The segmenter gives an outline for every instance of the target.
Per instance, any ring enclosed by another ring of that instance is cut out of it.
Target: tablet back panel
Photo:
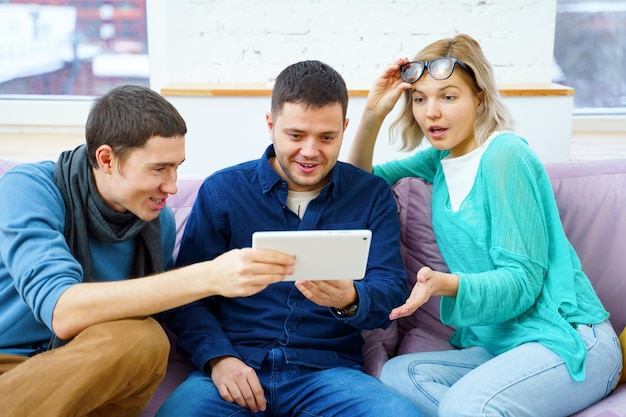
[[[257,232],[253,234],[253,247],[257,248],[274,250],[286,253],[296,257],[296,264],[294,268],[294,274],[286,277],[286,280],[336,280],[340,279],[353,280],[361,280],[365,275],[371,240],[371,231],[364,229],[358,230],[322,230]]]

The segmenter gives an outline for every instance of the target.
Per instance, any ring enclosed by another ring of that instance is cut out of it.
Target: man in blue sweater
[[[158,94],[145,87],[121,86],[98,99],[91,111],[86,126],[86,144],[61,154],[56,164],[51,161],[20,165],[5,173],[0,180],[0,284],[0,384],[1,414],[13,417],[32,416],[58,417],[91,415],[124,417],[139,416],[164,375],[170,344],[161,327],[150,315],[212,295],[243,296],[255,293],[291,273],[293,260],[287,255],[250,249],[226,253],[214,260],[166,272],[171,264],[176,231],[173,213],[166,205],[167,196],[176,192],[177,167],[185,160],[185,122],[173,106]]]
[[[266,117],[272,143],[261,158],[219,171],[206,179],[200,190],[185,230],[177,264],[186,265],[213,259],[230,250],[250,246],[253,232],[266,230],[371,229],[372,237],[368,266],[364,280],[304,281],[277,283],[252,296],[235,298],[211,297],[166,313],[167,324],[178,336],[178,348],[197,367],[159,409],[158,416],[223,416],[232,415],[277,416],[422,416],[418,409],[362,370],[363,360],[361,330],[389,326],[388,315],[392,308],[402,303],[407,294],[407,281],[399,251],[399,226],[395,201],[387,184],[369,173],[348,164],[337,161],[345,129],[348,97],[345,82],[334,69],[318,61],[304,61],[289,66],[277,77],[272,96],[271,111]]]

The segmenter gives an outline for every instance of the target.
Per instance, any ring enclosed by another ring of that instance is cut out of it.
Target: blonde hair
[[[513,124],[510,112],[502,102],[495,80],[492,68],[484,55],[480,45],[472,38],[465,34],[459,34],[453,38],[441,39],[425,47],[415,56],[414,61],[428,61],[442,57],[454,57],[464,62],[472,70],[473,74],[467,73],[461,66],[457,65],[454,71],[460,71],[461,76],[472,86],[474,93],[482,95],[482,103],[475,116],[474,125],[474,136],[479,145],[485,142],[491,133],[498,130],[512,130]],[[411,90],[406,90],[404,94],[403,107],[400,114],[390,127],[390,136],[393,142],[398,132],[402,143],[402,150],[414,150],[421,142],[424,135],[413,115],[412,109]]]

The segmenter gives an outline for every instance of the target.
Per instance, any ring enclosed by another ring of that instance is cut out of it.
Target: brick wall
[[[320,59],[335,67],[346,78],[349,88],[369,87],[376,76],[397,57],[411,57],[424,46],[434,40],[463,32],[471,35],[481,43],[488,58],[494,66],[498,83],[535,83],[550,82],[551,76],[555,20],[556,0],[304,0],[148,0],[148,19],[154,88],[169,82],[253,83],[268,84],[286,66],[301,59]]]

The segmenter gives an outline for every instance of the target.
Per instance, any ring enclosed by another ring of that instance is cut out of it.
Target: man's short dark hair
[[[337,103],[342,106],[344,121],[347,113],[348,97],[347,87],[344,80],[338,72],[328,65],[322,62],[314,60],[307,60],[290,65],[279,74],[273,88],[271,104],[271,112],[275,116],[280,114],[285,103],[299,103],[312,108],[319,108]]]
[[[86,125],[86,139],[88,160],[93,167],[98,167],[95,158],[95,150],[102,145],[110,145],[117,156],[121,161],[131,148],[142,147],[151,137],[158,136],[169,138],[185,136],[187,132],[185,121],[172,104],[167,101],[164,97],[147,87],[131,85],[123,85],[113,89],[101,97],[97,99],[89,114]]]

